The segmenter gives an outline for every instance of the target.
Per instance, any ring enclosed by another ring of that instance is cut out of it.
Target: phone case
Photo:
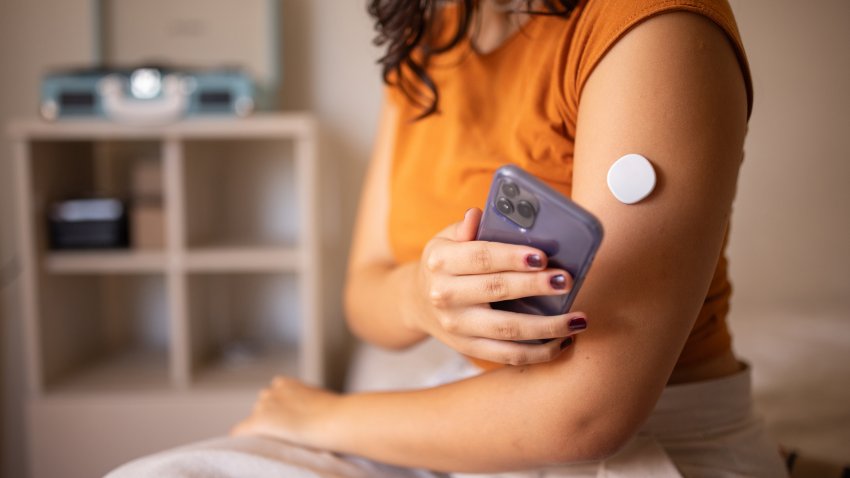
[[[558,315],[568,312],[578,293],[603,238],[603,229],[599,221],[593,215],[531,175],[516,166],[508,165],[496,170],[478,231],[477,240],[533,246],[548,254],[548,268],[562,268],[572,275],[575,284],[567,295],[531,297],[492,303],[492,308],[536,315]]]

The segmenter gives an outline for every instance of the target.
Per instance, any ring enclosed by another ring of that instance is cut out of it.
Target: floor
[[[804,456],[837,464],[850,464],[850,308],[816,311],[754,311],[738,306],[729,321],[734,335],[734,347],[739,356],[750,362],[754,371],[754,385],[757,404],[773,436],[786,448],[796,450]],[[355,391],[391,389],[417,386],[452,352],[434,340],[403,353],[386,352],[363,346],[355,361],[349,379],[349,389]]]

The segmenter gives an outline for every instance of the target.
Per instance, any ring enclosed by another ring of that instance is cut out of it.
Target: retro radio
[[[43,79],[40,111],[43,117],[49,120],[76,117],[99,117],[121,122],[140,123],[165,123],[189,116],[224,115],[246,116],[252,113],[255,107],[255,88],[250,76],[238,70],[184,70],[160,67],[141,67],[133,69],[113,69],[97,68],[66,71],[49,74]]]

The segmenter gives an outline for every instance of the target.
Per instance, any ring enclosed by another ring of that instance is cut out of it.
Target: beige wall
[[[818,0],[805,3],[788,0],[732,0],[752,62],[756,89],[756,101],[732,231],[730,255],[738,305],[763,308],[850,307],[850,220],[846,219],[850,196],[850,134],[846,132],[850,107],[850,60],[844,48],[850,43],[850,3],[845,0]],[[370,146],[380,95],[370,22],[363,10],[364,1],[342,2],[335,0],[288,0],[283,3],[284,107],[314,109],[322,123],[322,169],[327,173],[323,191],[328,286],[326,292],[330,309],[338,312],[345,255],[344,247],[351,227],[355,205]],[[0,5],[0,121],[35,112],[39,74],[45,66],[88,61],[92,52],[89,0],[1,0]],[[4,454],[0,468],[8,476],[21,476],[20,431],[14,391],[7,384],[3,404]],[[11,257],[10,232],[8,144],[0,139],[0,266]],[[14,382],[17,363],[14,320],[5,320],[0,347],[7,358],[5,379]],[[344,336],[342,321],[335,320],[333,341],[342,349]],[[342,237],[342,247],[333,247],[335,237]]]
[[[36,110],[40,73],[46,65],[77,63],[89,59],[92,47],[87,33],[90,29],[89,2],[85,0],[48,1],[44,0],[1,0],[0,8],[0,123],[5,123],[9,118],[22,115],[32,116]],[[9,300],[6,305],[8,312],[0,323],[0,364],[2,417],[0,423],[2,454],[0,458],[0,475],[7,477],[25,477],[25,457],[21,394],[23,379],[21,372],[20,328],[17,320],[17,288],[13,286],[0,290]],[[9,147],[3,132],[0,136],[0,266],[5,274],[13,253],[12,211],[9,160]]]
[[[755,109],[752,117],[734,216],[730,250],[733,277],[737,286],[736,302],[745,305],[798,308],[843,306],[850,307],[850,186],[850,135],[848,131],[850,104],[850,58],[847,51],[850,40],[850,3],[845,0],[819,0],[805,3],[789,0],[732,0],[752,66],[755,84]]]
[[[322,179],[321,204],[325,248],[324,261],[324,304],[331,313],[328,318],[329,350],[336,355],[337,363],[331,371],[332,381],[341,386],[350,341],[341,313],[341,292],[344,278],[348,243],[363,173],[369,156],[380,100],[380,81],[375,62],[378,53],[371,45],[371,25],[362,2],[340,2],[336,0],[301,0],[284,2],[283,33],[283,87],[280,104],[285,109],[310,109],[319,116],[321,133],[320,151]]]

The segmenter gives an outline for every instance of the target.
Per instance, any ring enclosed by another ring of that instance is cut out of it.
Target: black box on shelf
[[[89,199],[74,199],[62,201],[53,204],[49,217],[49,244],[51,249],[100,249],[127,248],[129,244],[129,237],[127,211],[126,204],[118,199],[110,198],[91,198]]]

